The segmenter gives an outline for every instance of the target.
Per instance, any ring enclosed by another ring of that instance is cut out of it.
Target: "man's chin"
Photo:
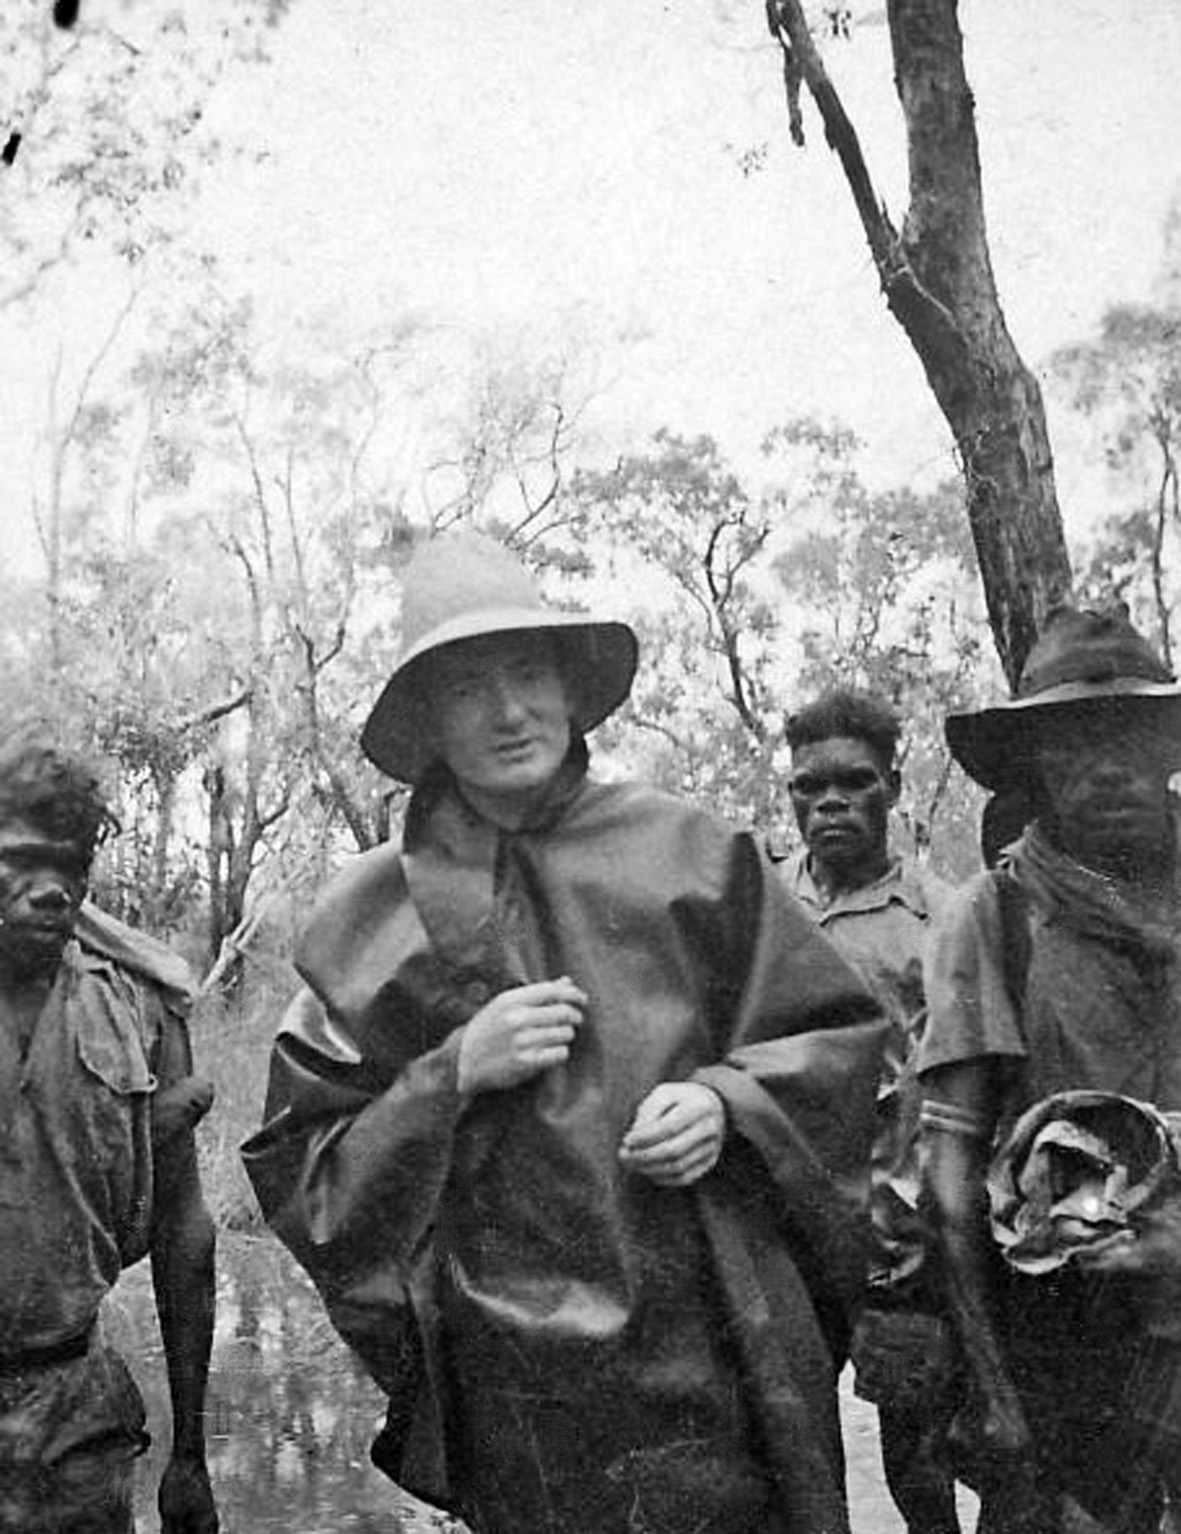
[[[855,833],[843,830],[830,830],[818,834],[809,840],[809,848],[814,859],[823,863],[844,868],[858,864],[866,856],[862,840]]]
[[[61,962],[71,933],[54,931],[17,932],[10,927],[5,934],[5,941],[0,947],[0,961],[10,974],[31,979],[53,974]]]

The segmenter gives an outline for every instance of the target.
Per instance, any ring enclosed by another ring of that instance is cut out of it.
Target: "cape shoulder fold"
[[[407,889],[400,848],[394,843],[384,843],[347,861],[318,899],[301,939],[295,966],[302,977],[329,1009],[346,1023],[363,1017],[390,976],[391,953],[404,945],[408,917],[414,919],[407,900]]]

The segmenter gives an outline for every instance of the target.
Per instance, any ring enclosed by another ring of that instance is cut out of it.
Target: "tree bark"
[[[910,340],[956,442],[967,491],[967,505],[993,636],[1010,685],[1015,685],[1029,649],[1049,609],[1070,594],[1071,574],[1055,489],[1051,451],[1040,389],[1015,348],[1004,321],[988,251],[973,100],[965,74],[956,0],[889,0],[888,9],[897,88],[908,132],[910,204],[901,231],[894,226],[876,194],[857,137],[809,32],[799,0],[776,0],[777,36],[794,58],[824,123],[827,140],[841,160],[889,307]]]

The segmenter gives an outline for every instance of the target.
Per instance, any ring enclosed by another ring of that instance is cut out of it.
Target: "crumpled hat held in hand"
[[[1035,725],[1043,725],[1049,712],[1127,700],[1142,700],[1160,713],[1162,722],[1177,738],[1181,765],[1181,687],[1147,641],[1134,629],[1123,611],[1099,612],[1063,607],[1052,611],[1023,668],[1015,699],[977,712],[950,715],[945,722],[946,737],[953,756],[973,779],[995,792],[1016,786],[1027,776]]]
[[[1054,1094],[1026,1109],[995,1156],[987,1178],[993,1236],[1010,1266],[1032,1275],[1052,1271],[1076,1258],[1100,1251],[1114,1240],[1137,1233],[1138,1223],[1150,1209],[1181,1196],[1181,1115],[1161,1112],[1151,1104],[1102,1090],[1072,1090]]]
[[[558,641],[576,725],[585,733],[600,723],[625,701],[634,678],[638,646],[633,630],[624,623],[548,607],[528,571],[515,555],[487,535],[466,531],[425,541],[409,562],[403,576],[401,653],[394,671],[369,716],[361,735],[362,750],[380,769],[403,782],[416,783],[431,763],[431,751],[423,732],[414,684],[415,665],[428,653],[460,641],[493,634],[527,631],[552,631]]]

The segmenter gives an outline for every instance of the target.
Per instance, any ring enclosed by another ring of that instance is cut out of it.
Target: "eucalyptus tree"
[[[764,0],[768,26],[782,53],[792,138],[803,145],[806,128],[799,95],[805,88],[819,113],[827,142],[839,159],[889,310],[904,329],[955,439],[965,483],[965,499],[991,626],[1005,673],[1014,685],[1045,612],[1070,590],[1071,573],[1057,497],[1043,400],[1037,380],[1019,354],[1005,322],[990,258],[973,96],[965,69],[957,0],[887,0],[892,62],[908,148],[909,205],[900,223],[891,217],[876,187],[860,137],[829,72],[816,34],[843,39],[850,29],[851,7],[827,4],[814,32],[800,0]]]
[[[0,311],[35,297],[47,276],[100,249],[133,269],[151,252],[172,241],[186,224],[203,171],[237,149],[206,129],[205,116],[216,87],[229,71],[263,64],[291,0],[178,0],[166,5],[81,4],[70,26],[55,24],[55,7],[42,0],[8,0],[0,10],[0,98],[4,115],[0,129],[0,254]]]

